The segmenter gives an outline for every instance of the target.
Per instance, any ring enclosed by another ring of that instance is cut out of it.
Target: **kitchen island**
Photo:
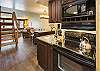
[[[37,57],[39,65],[45,70],[43,71],[95,71],[96,67],[95,63],[95,59],[91,58],[91,57],[80,54],[79,49],[80,51],[79,47],[78,47],[74,49],[72,48],[74,47],[70,47],[70,45],[65,46],[65,43],[61,41],[59,42],[57,38],[57,35],[56,37],[53,33],[52,35],[48,35],[44,36],[36,37],[37,49]]]

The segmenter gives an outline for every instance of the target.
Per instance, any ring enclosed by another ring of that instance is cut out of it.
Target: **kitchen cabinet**
[[[62,27],[60,28],[65,29],[69,29],[80,30],[95,31],[96,31],[96,14],[95,13],[96,9],[95,4],[95,0],[92,0],[90,3],[90,0],[85,1],[84,2],[82,1],[77,1],[67,2],[67,1],[62,3]],[[92,4],[93,5],[90,4],[91,2]]]
[[[53,48],[47,44],[39,40],[36,41],[38,41],[37,44],[37,57],[38,63],[44,70],[45,71],[53,71]]]
[[[49,67],[48,66],[47,62],[48,64],[47,59],[47,46],[42,43],[37,44],[39,45],[37,49],[37,57],[39,65],[45,70]]]
[[[49,6],[48,4],[49,8],[49,22],[52,23],[61,23],[61,16],[62,12],[61,7],[61,0],[49,0]]]

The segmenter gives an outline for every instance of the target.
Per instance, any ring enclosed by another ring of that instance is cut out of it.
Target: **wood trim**
[[[12,18],[1,18],[0,16],[0,20],[12,20]]]
[[[44,17],[40,17],[40,19],[50,19],[45,17]]]
[[[0,52],[1,50],[1,21],[0,23]],[[0,13],[1,11],[1,5],[0,7]],[[0,15],[1,17],[1,12]]]
[[[5,35],[1,35],[1,39],[2,38],[9,36],[15,36],[15,34],[7,34]]]
[[[15,40],[17,38],[9,38],[7,39],[2,39],[1,42],[7,41],[10,40]]]

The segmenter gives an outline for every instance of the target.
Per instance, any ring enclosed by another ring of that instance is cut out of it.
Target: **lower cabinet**
[[[49,45],[48,44],[41,41],[38,41],[37,44],[37,55],[38,63],[44,70],[45,71],[53,71],[53,48]]]

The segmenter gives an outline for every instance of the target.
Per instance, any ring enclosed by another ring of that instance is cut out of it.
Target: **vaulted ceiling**
[[[43,14],[44,10],[48,11],[48,0],[0,0],[0,4],[1,2],[0,6],[11,8],[14,8],[20,10],[32,12],[41,14],[42,12]]]

